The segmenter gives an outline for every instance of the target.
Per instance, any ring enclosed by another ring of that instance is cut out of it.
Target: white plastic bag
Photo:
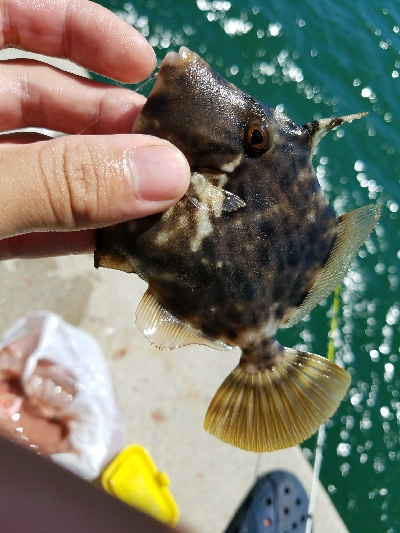
[[[23,437],[24,427],[17,429],[22,396],[29,416],[33,413],[34,421],[38,419],[38,414],[50,424],[54,421],[62,421],[68,432],[64,439],[60,450],[50,454],[51,459],[80,476],[89,480],[97,477],[102,469],[122,447],[123,423],[122,416],[116,401],[110,376],[97,341],[83,331],[67,323],[60,317],[52,313],[44,311],[30,316],[20,318],[4,335],[0,347],[0,378],[2,373],[15,380],[18,376],[21,389],[20,395],[14,391],[3,395],[3,423],[8,413],[9,420]],[[30,447],[29,432],[25,432],[25,443]],[[0,400],[0,419],[2,414]]]

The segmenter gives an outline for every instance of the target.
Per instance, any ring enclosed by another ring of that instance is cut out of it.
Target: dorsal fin
[[[282,327],[286,328],[290,327],[298,322],[303,318],[319,303],[331,293],[334,289],[343,279],[347,273],[356,255],[359,248],[365,241],[379,219],[380,209],[378,205],[368,205],[341,216],[339,217],[339,221],[336,240],[330,255],[326,263],[303,302],[289,319]]]
[[[315,120],[304,125],[303,128],[309,132],[311,141],[310,144],[310,153],[312,156],[316,148],[321,139],[331,130],[336,127],[341,125],[346,122],[351,123],[354,119],[359,119],[367,115],[368,113],[364,112],[345,116],[316,120]]]
[[[173,315],[162,306],[154,297],[148,289],[144,295],[136,311],[136,324],[150,342],[161,349],[171,349],[191,344],[200,344],[221,350],[230,350],[232,347],[222,342],[209,337]]]

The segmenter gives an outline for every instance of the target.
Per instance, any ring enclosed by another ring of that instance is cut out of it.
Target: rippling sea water
[[[335,335],[336,355],[352,375],[351,387],[339,410],[328,424],[321,479],[348,528],[352,533],[400,533],[400,364],[399,360],[400,318],[399,273],[400,241],[400,158],[399,109],[400,85],[400,5],[397,1],[356,0],[352,2],[275,0],[264,1],[256,0],[138,0],[133,3],[120,0],[100,1],[143,33],[154,47],[160,61],[168,51],[185,45],[201,55],[218,71],[236,85],[272,107],[277,107],[300,124],[319,118],[368,111],[369,115],[328,135],[320,145],[313,161],[320,183],[339,214],[375,201],[383,207],[379,225],[362,248],[342,287],[341,319]],[[298,347],[326,355],[332,298],[328,298],[298,326],[280,333],[279,340],[286,345]],[[315,442],[314,437],[302,445],[305,455],[312,461]]]

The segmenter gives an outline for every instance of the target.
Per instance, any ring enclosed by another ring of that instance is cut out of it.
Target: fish
[[[151,343],[161,349],[171,349],[190,344],[199,344],[222,350],[241,349],[240,361],[217,391],[206,413],[204,428],[221,440],[248,451],[265,452],[294,446],[309,437],[336,411],[350,384],[350,376],[344,368],[318,355],[282,346],[276,339],[276,330],[297,324],[342,281],[358,251],[378,221],[380,210],[378,205],[368,205],[337,217],[320,186],[312,166],[312,156],[320,140],[333,128],[362,117],[363,113],[312,121],[300,126],[278,110],[261,103],[223,78],[201,57],[184,46],[177,52],[169,52],[161,63],[153,89],[132,128],[132,132],[157,136],[172,143],[183,152],[191,167],[191,181],[185,196],[165,212],[96,230],[95,266],[116,269],[136,274],[149,284],[136,312],[136,324]]]

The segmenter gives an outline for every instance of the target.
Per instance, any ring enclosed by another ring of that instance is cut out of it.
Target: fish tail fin
[[[350,376],[344,369],[322,357],[310,353],[284,348],[284,356],[281,362],[270,368],[250,374],[239,364],[225,380],[217,391],[207,411],[204,423],[204,428],[222,440],[243,449],[256,452],[265,452],[294,446],[311,436],[336,410],[344,396],[350,383]]]

